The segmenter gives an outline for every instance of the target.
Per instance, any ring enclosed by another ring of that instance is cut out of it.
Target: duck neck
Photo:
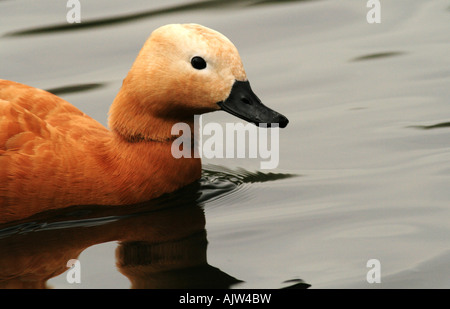
[[[114,166],[113,170],[118,176],[116,191],[122,195],[120,200],[125,203],[134,202],[155,197],[165,192],[171,192],[196,180],[201,177],[201,159],[195,156],[194,117],[180,116],[188,114],[179,112],[179,116],[173,115],[158,116],[160,112],[151,109],[161,107],[166,102],[158,102],[150,95],[145,95],[128,87],[131,83],[126,79],[123,86],[116,97],[111,107],[109,117],[109,124],[112,134],[111,144],[106,142],[104,158],[108,166]],[[191,155],[180,157],[173,156],[172,149],[173,141],[183,134],[183,141],[188,133],[181,131],[172,133],[172,128],[175,124],[182,122],[190,127]],[[129,168],[139,163],[139,169]]]
[[[141,141],[152,142],[163,142],[161,143],[171,142],[180,136],[172,133],[172,129],[175,124],[180,123],[188,124],[192,139],[194,135],[194,117],[180,114],[165,114],[160,111],[164,108],[164,102],[157,102],[154,94],[145,95],[126,86],[132,84],[127,78],[111,106],[109,114],[109,126],[112,132],[116,134],[125,140],[132,143]]]

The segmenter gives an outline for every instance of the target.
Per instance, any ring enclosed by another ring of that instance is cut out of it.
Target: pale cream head
[[[185,112],[190,115],[219,109],[216,103],[225,100],[229,95],[234,82],[238,80],[243,81],[247,79],[238,51],[230,40],[218,32],[197,24],[171,24],[156,29],[147,41],[139,54],[130,72],[132,76],[140,79],[138,92],[144,92],[145,100],[150,106],[155,116],[168,114]],[[197,69],[190,63],[193,57],[201,57],[206,63],[206,67],[202,69]]]

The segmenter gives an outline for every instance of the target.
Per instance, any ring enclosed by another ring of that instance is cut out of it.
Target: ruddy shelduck
[[[251,89],[237,49],[225,36],[213,30],[197,24],[172,24],[156,29],[147,40],[137,57],[112,104],[109,112],[108,129],[66,101],[48,92],[11,81],[0,80],[0,222],[12,221],[44,211],[74,205],[100,204],[117,205],[132,204],[145,201],[176,190],[201,178],[201,158],[173,158],[171,151],[171,145],[175,137],[171,133],[172,125],[181,122],[188,124],[193,131],[194,115],[219,110],[223,110],[252,123],[278,124],[281,128],[288,124],[287,118],[263,105]]]

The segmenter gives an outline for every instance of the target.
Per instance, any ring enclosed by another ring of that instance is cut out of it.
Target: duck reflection
[[[195,183],[174,194],[143,204],[122,207],[98,206],[78,206],[55,212],[40,214],[20,222],[15,222],[13,226],[4,225],[0,227],[0,288],[46,288],[48,280],[59,275],[67,270],[66,264],[71,259],[78,257],[82,251],[93,245],[111,241],[119,241],[116,252],[117,269],[130,280],[132,288],[228,288],[241,281],[208,264],[206,256],[207,242],[204,211],[201,207],[201,193],[199,189],[200,183]]]
[[[148,202],[130,206],[77,206],[41,213],[29,218],[0,225],[0,288],[48,288],[47,281],[67,271],[67,262],[78,257],[85,249],[97,244],[109,242],[119,242],[116,251],[116,264],[119,271],[129,279],[132,288],[179,288],[230,288],[242,281],[207,263],[207,237],[203,204],[236,189],[244,183],[265,182],[291,177],[295,175],[256,172],[252,173],[244,170],[232,171],[221,167],[209,166],[209,169],[204,169],[202,179],[176,192]]]

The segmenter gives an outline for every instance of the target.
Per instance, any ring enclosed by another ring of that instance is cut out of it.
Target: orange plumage
[[[0,174],[0,222],[21,218],[42,211],[75,204],[129,204],[147,200],[172,191],[191,182],[200,177],[201,165],[200,160],[187,158],[175,159],[171,156],[170,142],[148,141],[129,142],[118,134],[112,132],[62,99],[45,91],[8,81],[0,80]]]

